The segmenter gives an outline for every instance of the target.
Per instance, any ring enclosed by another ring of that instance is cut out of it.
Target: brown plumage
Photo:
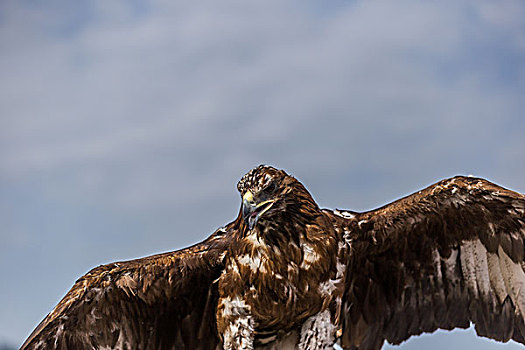
[[[291,348],[308,349],[327,348],[337,341],[343,348],[380,349],[384,341],[399,343],[413,335],[442,328],[468,327],[473,322],[479,335],[503,341],[512,339],[525,344],[525,250],[525,196],[505,189],[482,179],[463,177],[448,179],[376,210],[362,213],[320,209],[302,184],[281,170],[260,165],[244,176],[237,186],[243,200],[239,214],[233,222],[215,232],[205,241],[189,248],[146,258],[100,266],[81,277],[55,308],[31,334],[21,349],[111,348],[132,349],[216,349]]]
[[[524,253],[525,225],[525,196],[501,187],[482,179],[458,176],[438,183],[418,192],[373,211],[355,214],[351,220],[337,219],[336,227],[345,232],[345,238],[351,248],[348,261],[346,288],[342,313],[344,317],[342,343],[345,347],[360,346],[365,349],[379,349],[385,339],[394,344],[398,344],[412,335],[442,329],[466,328],[473,322],[479,335],[502,341],[514,340],[525,344],[525,270]]]

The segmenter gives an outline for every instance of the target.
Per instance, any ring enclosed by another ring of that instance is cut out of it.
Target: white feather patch
[[[264,273],[268,272],[267,271],[263,259],[258,251],[256,251],[253,256],[249,255],[250,254],[241,255],[237,260],[241,265],[247,266],[254,272],[258,271]]]
[[[341,211],[337,209],[336,209],[332,212],[336,215],[346,219],[351,219],[355,217],[355,215],[349,212],[345,211]]]
[[[517,306],[518,311],[520,315],[525,316],[525,273],[519,263],[515,263],[504,251],[500,245],[498,252],[501,270],[503,278],[508,295],[512,298],[513,303]]]
[[[323,282],[319,284],[319,291],[323,297],[330,297],[335,290],[337,281],[335,280],[329,280]]]
[[[234,296],[232,299],[230,296],[221,299],[220,302],[223,306],[222,315],[225,316],[234,316],[245,315],[249,313],[251,309],[250,305],[246,304],[246,302],[238,296]]]
[[[479,239],[472,240],[463,242],[460,248],[460,255],[462,272],[470,294],[474,297],[480,296],[486,299],[490,295],[491,289],[491,283],[498,283],[497,277],[493,275],[491,280],[490,272],[491,268],[489,267],[488,254],[489,254],[486,248]],[[490,261],[493,266],[495,261]]]
[[[489,295],[490,291],[490,280],[488,268],[487,255],[487,250],[483,244],[478,238],[472,242],[474,247],[473,253],[475,265],[474,266],[476,275],[476,279],[478,290],[481,295],[485,297]]]
[[[478,292],[476,280],[476,275],[475,266],[476,262],[474,256],[474,251],[476,248],[474,241],[466,241],[461,244],[460,251],[460,258],[462,273],[466,283],[468,289],[470,294],[474,297],[478,297]]]
[[[223,345],[225,350],[253,350],[254,330],[254,322],[252,316],[242,316],[244,317],[239,317],[229,324],[224,333],[224,343]]]
[[[362,220],[358,222],[358,226],[361,228],[362,224],[366,223],[369,221],[367,220]]]
[[[303,260],[300,266],[302,268],[307,269],[313,264],[320,260],[320,256],[315,250],[312,246],[307,243],[302,244],[303,256]]]
[[[332,324],[329,310],[324,310],[316,315],[309,317],[304,323],[301,329],[300,341],[298,347],[300,350],[319,349],[325,349],[333,346],[335,342],[335,334],[336,328],[334,324]]]
[[[489,269],[489,273],[490,283],[493,291],[494,290],[500,304],[502,304],[507,296],[508,295],[500,266],[500,259],[498,255],[499,254],[487,252],[487,258]]]
[[[57,328],[56,332],[54,336],[55,339],[54,344],[54,345],[56,349],[57,345],[59,338],[61,338],[62,334],[64,330],[64,325],[62,322]]]
[[[252,230],[249,234],[245,236],[245,240],[251,243],[254,248],[262,247],[266,247],[266,245],[262,239],[258,236],[256,230]]]

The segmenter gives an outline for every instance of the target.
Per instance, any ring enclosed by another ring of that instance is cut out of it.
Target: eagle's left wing
[[[333,217],[337,225],[343,225],[349,249],[342,309],[342,344],[345,348],[380,349],[385,339],[397,345],[411,336],[439,329],[467,328],[473,322],[479,335],[502,341],[514,340],[525,344],[525,262],[524,258],[525,222],[525,196],[481,179],[469,177],[455,177],[438,183],[374,211],[349,214],[347,219]]]
[[[225,228],[219,229],[203,242],[182,250],[161,254],[139,259],[103,265],[93,269],[79,279],[54,309],[37,327],[22,346],[21,350],[32,349],[203,349],[213,350],[221,343],[216,328],[215,316],[218,296],[217,285],[213,282],[220,276],[223,266],[223,258],[232,234],[231,224]]]

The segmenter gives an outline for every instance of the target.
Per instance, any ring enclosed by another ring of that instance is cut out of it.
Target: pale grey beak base
[[[252,230],[255,225],[256,224],[258,219],[258,215],[256,212],[257,208],[255,204],[255,203],[247,201],[249,200],[244,199],[242,203],[242,212],[243,218],[245,222],[248,226],[249,230]]]

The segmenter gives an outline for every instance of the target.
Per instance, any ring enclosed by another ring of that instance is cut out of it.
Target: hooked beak
[[[242,212],[243,218],[245,222],[248,226],[249,230],[253,229],[257,223],[259,219],[266,211],[270,209],[274,202],[273,200],[267,200],[260,203],[256,203],[254,199],[253,194],[248,190],[243,197],[242,206]]]

